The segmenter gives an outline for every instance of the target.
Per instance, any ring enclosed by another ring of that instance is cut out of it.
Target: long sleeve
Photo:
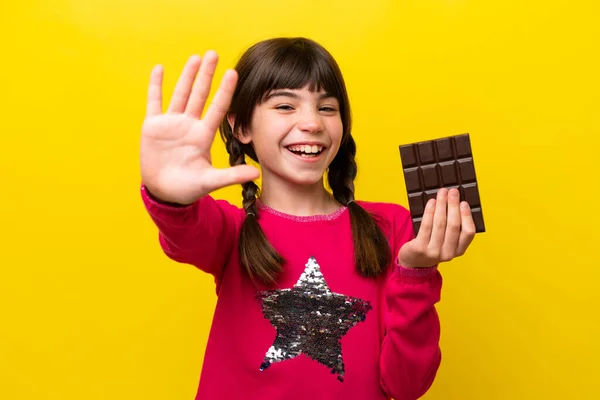
[[[415,400],[425,394],[431,386],[437,373],[441,360],[441,353],[439,345],[440,333],[440,324],[435,305],[440,299],[442,279],[437,267],[422,269],[407,269],[395,263],[396,268],[389,276],[386,288],[386,296],[385,335],[383,341],[380,362],[382,388],[388,395],[396,400]],[[414,237],[410,216],[405,212],[395,220],[395,234],[394,257],[396,257],[401,246]]]
[[[158,229],[159,242],[163,251],[170,259],[182,263],[190,264],[205,272],[213,275],[218,282],[224,266],[233,249],[241,221],[239,209],[223,200],[216,200],[208,195],[188,206],[180,207],[166,205],[153,199],[142,184],[141,194],[144,205],[152,220]]]

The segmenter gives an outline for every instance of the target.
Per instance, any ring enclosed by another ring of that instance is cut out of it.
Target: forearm
[[[143,185],[141,189],[142,200],[150,217],[158,229],[161,248],[167,256],[177,262],[191,264],[205,271],[217,275],[220,271],[226,254],[230,254],[235,230],[234,218],[213,199],[207,196],[188,206],[167,204],[156,200]]]
[[[386,298],[388,308],[387,317],[386,332],[383,343],[380,363],[381,371],[381,384],[384,391],[396,400],[415,400],[422,396],[432,385],[441,361],[441,353],[439,345],[440,333],[440,324],[435,305],[440,299],[442,279],[436,267],[411,271],[401,268],[389,280]]]

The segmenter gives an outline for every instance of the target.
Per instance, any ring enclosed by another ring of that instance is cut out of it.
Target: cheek
[[[341,119],[337,120],[335,120],[331,121],[330,126],[327,128],[330,133],[332,141],[336,142],[337,143],[341,142],[341,140],[343,133],[343,125]]]
[[[253,140],[257,146],[266,148],[279,145],[282,140],[284,139],[291,128],[291,124],[283,118],[272,118],[266,123],[256,124]]]
[[[330,155],[332,161],[335,156],[336,156],[338,152],[340,147],[343,134],[343,125],[341,119],[333,121],[329,127],[330,137],[332,141],[333,146],[335,147],[335,151]]]

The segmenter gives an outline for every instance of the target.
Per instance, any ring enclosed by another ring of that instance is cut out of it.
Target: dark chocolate
[[[421,142],[417,142],[399,146],[409,204],[415,236],[418,232],[424,211],[424,207],[428,200],[436,197],[439,188],[459,188],[460,200],[467,201],[471,209],[476,228],[476,233],[486,232],[482,211],[469,134],[467,133]]]

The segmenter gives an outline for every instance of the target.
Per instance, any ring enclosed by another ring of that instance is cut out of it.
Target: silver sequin
[[[369,302],[341,294],[331,292],[314,257],[311,257],[297,283],[291,289],[273,290],[260,292],[259,297],[262,301],[264,315],[277,330],[275,341],[266,353],[261,370],[268,368],[271,364],[291,359],[303,354],[328,368],[332,374],[337,374],[338,380],[343,381],[345,369],[342,355],[341,338],[354,326],[365,319],[367,314],[372,308]]]

